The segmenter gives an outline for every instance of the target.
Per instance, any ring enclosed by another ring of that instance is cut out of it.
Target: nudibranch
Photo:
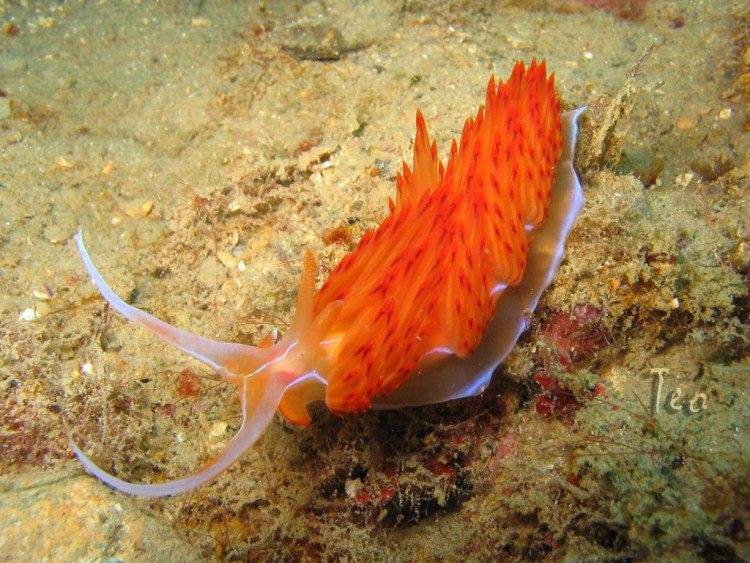
[[[285,334],[275,343],[269,337],[258,347],[214,341],[176,328],[124,302],[107,284],[92,262],[79,232],[78,247],[87,271],[105,300],[123,316],[215,370],[224,380],[237,385],[243,416],[238,433],[216,457],[185,478],[157,484],[133,484],[102,470],[71,440],[72,447],[85,467],[109,486],[129,494],[159,496],[184,492],[210,481],[239,459],[258,439],[277,411],[295,424],[309,425],[308,403],[323,399],[333,413],[356,413],[371,408],[394,408],[440,402],[481,393],[524,329],[526,319],[553,277],[564,255],[567,238],[583,202],[583,191],[573,166],[578,110],[561,114],[552,76],[547,76],[545,61],[528,66],[517,62],[507,83],[490,78],[484,107],[465,123],[459,145],[454,139],[446,166],[438,160],[436,141],[430,142],[422,114],[417,110],[413,165],[398,175],[396,201],[389,200],[390,213],[378,228],[367,232],[352,251],[336,266],[316,293],[313,254],[307,253],[292,322]]]

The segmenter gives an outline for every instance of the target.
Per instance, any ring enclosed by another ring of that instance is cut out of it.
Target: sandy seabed
[[[6,560],[531,560],[750,560],[750,366],[748,362],[749,192],[750,14],[741,2],[422,1],[242,2],[30,2],[0,1],[0,287],[0,556]],[[298,428],[278,417],[243,460],[206,487],[168,499],[130,498],[89,477],[69,449],[64,421],[94,460],[125,479],[144,483],[184,475],[219,451],[239,425],[239,409],[234,389],[213,379],[206,369],[110,312],[87,278],[74,244],[80,226],[94,260],[108,281],[126,300],[182,328],[222,340],[253,343],[289,322],[306,249],[317,255],[320,281],[362,235],[385,217],[402,161],[411,159],[415,109],[420,107],[442,153],[481,103],[489,75],[506,78],[516,60],[546,59],[566,109],[586,105],[577,162],[587,198],[568,245],[568,256],[517,346],[483,396],[430,407],[338,417],[315,404],[310,428]]]

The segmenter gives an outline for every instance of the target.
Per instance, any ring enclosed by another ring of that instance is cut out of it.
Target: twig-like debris
[[[192,197],[192,202],[195,207],[203,212],[210,223],[214,246],[214,251],[215,259],[217,263],[217,267],[214,284],[214,309],[217,305],[218,279],[219,258],[218,249],[218,230],[213,216],[207,206],[205,199],[198,194],[187,181],[175,174],[172,174],[190,193]]]
[[[582,130],[581,134],[584,142],[585,150],[581,152],[576,166],[578,170],[600,169],[608,164],[619,160],[621,145],[627,131],[623,130],[616,132],[617,125],[627,119],[632,108],[631,98],[638,89],[638,78],[641,73],[643,65],[652,52],[657,40],[653,38],[631,68],[622,86],[615,96],[603,95],[593,102],[585,114],[588,118],[590,125]]]

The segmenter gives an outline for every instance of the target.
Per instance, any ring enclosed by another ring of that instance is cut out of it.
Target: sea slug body
[[[527,67],[519,61],[506,83],[489,80],[485,105],[465,125],[458,145],[454,140],[446,166],[437,157],[437,145],[429,139],[422,114],[418,111],[413,167],[405,165],[398,177],[396,202],[390,201],[390,214],[377,229],[366,233],[352,252],[345,256],[316,293],[314,258],[307,253],[293,322],[279,341],[258,347],[214,341],[183,331],[125,303],[111,290],[92,263],[79,233],[78,247],[87,270],[104,298],[122,315],[213,368],[224,379],[237,385],[244,419],[236,436],[218,456],[187,477],[159,484],[133,484],[113,476],[94,464],[71,439],[71,446],[87,469],[107,484],[126,493],[154,496],[181,493],[211,480],[242,456],[256,441],[278,410],[295,424],[310,424],[307,403],[323,399],[334,413],[351,413],[373,408],[393,408],[439,402],[480,393],[525,328],[525,314],[533,310],[564,256],[565,243],[584,198],[573,164],[579,110],[561,115],[552,77],[547,77],[545,62]]]

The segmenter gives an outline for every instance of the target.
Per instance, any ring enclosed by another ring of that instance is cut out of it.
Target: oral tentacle
[[[191,490],[212,480],[241,458],[256,442],[271,421],[288,387],[299,384],[299,378],[290,383],[289,378],[280,377],[274,373],[264,373],[243,379],[239,384],[243,421],[238,432],[219,454],[196,471],[183,478],[156,484],[137,484],[126,481],[115,476],[103,469],[87,456],[68,433],[70,445],[81,462],[89,472],[111,487],[127,494],[153,497],[174,495]],[[315,374],[309,378],[319,379]]]
[[[212,340],[177,328],[143,311],[128,304],[115,293],[108,285],[94,265],[83,242],[82,230],[79,230],[77,246],[87,271],[101,294],[112,307],[127,319],[158,336],[162,340],[174,346],[210,367],[227,380],[236,383],[237,376],[243,374],[243,369],[257,363],[262,353],[256,348],[240,344],[226,343]]]

